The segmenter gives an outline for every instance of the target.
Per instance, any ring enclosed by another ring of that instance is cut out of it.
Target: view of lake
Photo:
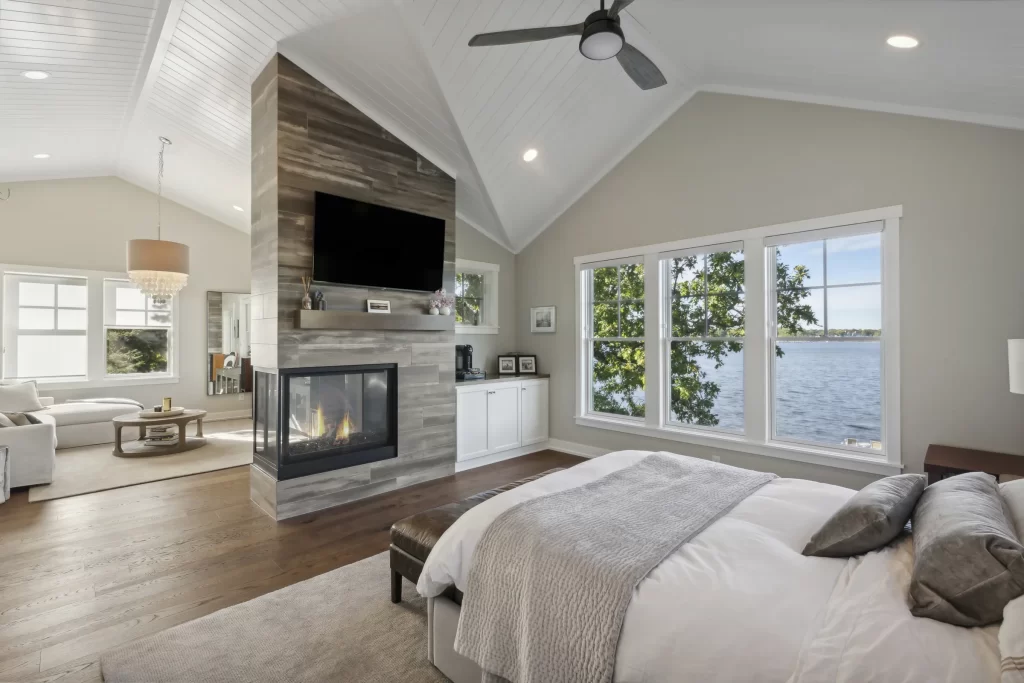
[[[837,444],[850,437],[865,441],[881,439],[881,344],[877,342],[809,342],[781,341],[780,345],[785,355],[777,361],[777,392],[776,405],[777,435],[781,438],[789,438],[826,444]],[[704,358],[700,364],[710,380],[716,382],[721,390],[715,406],[721,429],[740,431],[743,426],[742,352],[728,356],[722,368],[717,370]]]

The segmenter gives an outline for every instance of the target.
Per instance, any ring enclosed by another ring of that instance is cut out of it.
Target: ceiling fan
[[[540,41],[567,36],[581,36],[579,50],[587,58],[593,60],[604,60],[615,57],[630,78],[644,91],[665,85],[667,81],[655,64],[636,48],[626,42],[621,28],[619,14],[635,0],[614,0],[610,9],[605,10],[605,1],[601,0],[601,8],[590,14],[582,23],[565,26],[530,28],[502,31],[479,34],[470,39],[469,46],[495,46]]]

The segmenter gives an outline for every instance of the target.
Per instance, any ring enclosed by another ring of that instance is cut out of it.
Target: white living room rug
[[[203,423],[207,444],[197,449],[178,454],[123,458],[112,455],[113,444],[105,444],[58,450],[56,454],[56,470],[51,484],[32,487],[29,492],[29,502],[36,502],[78,495],[250,464],[252,460],[252,423],[250,419]],[[195,424],[189,426],[189,435],[195,435]]]

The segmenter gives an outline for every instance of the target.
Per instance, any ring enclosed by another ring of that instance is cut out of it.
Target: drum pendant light
[[[173,298],[187,283],[189,272],[189,247],[183,243],[161,240],[161,228],[162,182],[164,167],[164,149],[172,142],[165,137],[159,137],[161,145],[159,153],[158,166],[157,240],[141,239],[130,240],[127,244],[127,270],[130,281],[145,294],[160,299]]]

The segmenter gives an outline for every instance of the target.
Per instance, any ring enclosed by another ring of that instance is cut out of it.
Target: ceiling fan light
[[[621,50],[624,44],[624,36],[616,21],[604,19],[592,22],[585,28],[579,47],[581,53],[586,57],[592,60],[605,60],[616,56]]]

